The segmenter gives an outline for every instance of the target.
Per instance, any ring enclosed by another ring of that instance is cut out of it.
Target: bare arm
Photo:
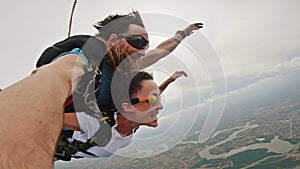
[[[201,23],[194,23],[185,28],[184,30],[176,32],[176,34],[171,38],[161,43],[154,49],[150,50],[146,53],[144,57],[141,58],[140,63],[140,68],[145,68],[151,65],[156,62],[162,58],[166,56],[174,50],[186,36],[188,36],[194,31],[192,30],[197,30],[203,27],[203,24]]]
[[[186,72],[182,71],[176,71],[174,74],[167,79],[159,86],[160,92],[161,93],[166,89],[169,84],[173,82],[178,78],[182,76],[188,77],[187,76]]]
[[[73,113],[64,113],[63,118],[64,116],[63,123],[63,127],[66,128],[73,130],[80,131],[80,127],[78,122],[77,117],[75,112],[71,112]]]
[[[25,168],[53,168],[53,159],[57,140],[62,127],[63,121],[64,103],[68,96],[70,96],[77,80],[83,75],[85,63],[83,59],[73,55],[66,55],[52,63],[37,69],[33,71],[32,75],[4,89],[0,93],[0,143],[1,147],[0,160],[0,168],[12,168],[16,169]]]

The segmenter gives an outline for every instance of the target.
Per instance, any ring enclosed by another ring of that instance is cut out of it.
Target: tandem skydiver
[[[101,117],[99,121],[102,127],[96,133],[102,135],[101,139],[96,139],[90,136],[90,144],[78,145],[85,148],[74,148],[84,151],[95,145],[102,147],[107,146],[112,136],[111,127],[115,126],[115,112],[120,111],[116,109],[115,105],[112,99],[111,83],[115,70],[120,68],[119,66],[121,62],[128,62],[125,67],[126,71],[140,70],[156,62],[160,59],[166,56],[175,49],[180,42],[194,30],[202,29],[202,23],[196,23],[190,25],[182,31],[177,31],[173,37],[163,42],[154,49],[146,52],[149,46],[148,35],[144,27],[141,17],[136,10],[126,15],[111,15],[94,25],[98,32],[95,36],[79,35],[68,38],[66,40],[59,42],[48,48],[43,52],[37,63],[37,67],[47,64],[58,58],[68,55],[81,55],[87,58],[89,64],[86,69],[85,74],[81,79],[77,87],[72,96],[68,100],[65,105],[65,112],[71,112],[64,115],[79,118],[75,116],[75,112],[83,112],[94,117]],[[73,131],[63,130],[58,143],[56,157],[64,160],[68,160],[70,156],[66,157],[62,157],[60,151],[64,152],[64,148],[69,144],[65,140],[73,135]],[[63,139],[62,148],[59,144]]]

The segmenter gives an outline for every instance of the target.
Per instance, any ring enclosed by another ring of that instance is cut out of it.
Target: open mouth
[[[152,119],[153,117],[156,121],[158,118],[157,116],[159,112],[155,112],[150,115]]]

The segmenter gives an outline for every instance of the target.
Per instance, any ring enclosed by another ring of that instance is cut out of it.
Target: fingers
[[[188,77],[187,73],[183,71],[184,72],[182,72],[185,77]]]
[[[176,79],[179,78],[177,77],[183,76],[187,77],[188,76],[186,72],[184,71],[177,71],[171,76]]]
[[[186,36],[188,36],[192,34],[194,30],[200,30],[198,29],[203,28],[203,23],[195,23],[191,24],[186,28],[183,30]]]
[[[181,77],[182,75],[186,77],[188,76],[186,72],[182,71],[179,71],[178,73]]]
[[[192,26],[192,30],[200,30],[198,29],[203,28],[203,23],[196,23],[189,25]]]
[[[193,25],[197,27],[198,28],[203,28],[203,23],[194,23]]]

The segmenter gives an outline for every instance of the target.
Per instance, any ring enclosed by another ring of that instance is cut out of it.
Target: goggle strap
[[[130,101],[132,105],[142,102],[148,102],[152,107],[156,105],[157,101],[157,98],[154,96],[149,96],[151,97],[137,98],[131,99]]]
[[[130,100],[132,105],[139,103],[139,99],[137,98],[132,99]]]
[[[142,102],[149,101],[149,97],[144,97],[146,98],[139,98],[139,102]]]

